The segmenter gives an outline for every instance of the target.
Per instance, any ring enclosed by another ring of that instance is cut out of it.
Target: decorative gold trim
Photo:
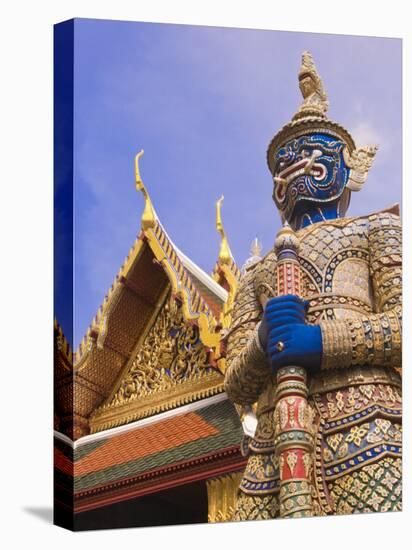
[[[219,344],[220,336],[215,330],[217,323],[207,305],[200,297],[194,287],[190,288],[182,283],[179,277],[178,269],[182,270],[183,268],[176,256],[174,261],[168,256],[159,241],[154,231],[151,227],[149,230],[145,231],[145,235],[156,258],[163,267],[171,283],[174,295],[181,299],[185,319],[190,322],[195,321],[199,325],[200,338],[204,345],[215,350]],[[195,307],[192,298],[194,294],[200,307]],[[157,230],[162,231],[158,225]],[[196,309],[201,309],[201,311],[196,311]]]
[[[106,295],[102,304],[99,308],[97,312],[75,352],[73,355],[75,369],[80,371],[90,351],[93,347],[96,338],[92,338],[92,334],[97,335],[97,341],[99,338],[101,329],[105,333],[105,326],[107,322],[107,316],[114,304],[119,291],[122,287],[122,279],[127,277],[128,272],[140,254],[144,245],[144,241],[141,234],[135,241]],[[104,345],[104,333],[100,341],[99,345]]]
[[[208,497],[208,522],[211,523],[232,521],[235,510],[236,509],[238,488],[242,477],[242,472],[237,472],[210,479],[206,481]]]
[[[126,363],[124,367],[121,371],[114,385],[112,390],[109,395],[104,402],[103,406],[110,403],[118,390],[120,384],[122,380],[130,368],[132,364],[139,349],[147,336],[155,321],[160,311],[164,305],[170,292],[170,284],[167,284],[155,307],[149,320],[144,329],[140,335],[136,344],[131,354],[129,359]]]
[[[345,368],[351,366],[352,356],[352,346],[351,335],[346,323],[344,321],[335,320],[331,321],[322,321],[319,323],[321,331],[323,347],[321,369],[325,370]]]
[[[339,389],[344,387],[369,384],[386,384],[393,385],[399,388],[403,387],[400,375],[394,370],[390,368],[380,367],[362,366],[364,367],[350,367],[349,369],[335,370],[332,376],[325,377],[325,372],[314,373],[310,380],[309,387],[309,395],[328,392]]]
[[[173,291],[177,297],[181,299],[184,313],[186,320],[190,322],[196,322],[199,328],[200,338],[204,345],[217,351],[220,340],[220,334],[216,330],[217,323],[209,308],[197,291],[176,253],[172,255],[167,254],[167,249],[174,250],[174,249],[155,214],[148,192],[140,176],[138,161],[142,154],[142,150],[136,157],[135,163],[136,175],[136,189],[142,192],[145,198],[145,209],[142,218],[142,230],[157,260],[163,267],[172,285]],[[185,279],[187,283],[182,283],[181,276]]]
[[[90,417],[90,431],[93,433],[118,426],[168,410],[175,408],[179,406],[223,392],[223,378],[220,372],[214,371],[189,382],[184,380],[177,382],[173,385],[169,386],[162,391],[156,390],[154,392],[140,395],[138,399],[128,402],[123,405],[104,405],[96,410]]]
[[[110,395],[101,406],[96,409],[91,416],[90,424],[93,432],[125,423],[207,397],[223,390],[223,375],[209,367],[209,359],[203,343],[199,342],[199,332],[197,327],[192,326],[185,320],[180,303],[176,301],[170,291],[170,283],[157,302],[157,304],[126,366],[114,385]],[[168,333],[172,327],[176,332],[173,337]]]
[[[55,345],[59,353],[61,353],[65,361],[61,363],[65,369],[71,371],[73,364],[73,354],[70,345],[65,336],[61,327],[56,319],[54,319],[54,329],[55,333],[54,338]]]

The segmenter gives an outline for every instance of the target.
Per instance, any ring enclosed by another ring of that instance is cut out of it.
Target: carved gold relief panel
[[[206,349],[199,339],[197,326],[186,322],[181,308],[177,301],[168,297],[154,324],[136,355],[125,377],[111,401],[110,405],[120,404],[137,398],[138,396],[167,388],[188,379],[204,375],[208,365],[208,361]]]
[[[90,419],[90,425],[92,433],[137,420],[223,391],[223,376],[219,371],[210,365],[209,350],[200,340],[198,326],[186,320],[179,302],[169,292],[162,303],[158,304],[159,310],[145,336],[134,352],[124,373],[106,402],[93,413]]]

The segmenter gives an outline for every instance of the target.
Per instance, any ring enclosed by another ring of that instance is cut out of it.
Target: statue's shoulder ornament
[[[273,274],[276,273],[276,266],[277,258],[274,249],[272,249],[255,265],[254,278],[254,283],[255,295],[261,304],[263,297],[269,298],[277,295],[276,288],[276,279]]]
[[[305,240],[309,236],[316,236],[319,232],[324,233],[324,231],[332,233],[335,228],[343,230],[343,233],[348,234],[353,232],[349,230],[356,226],[359,230],[368,232],[375,227],[381,226],[383,227],[387,225],[400,226],[400,215],[399,204],[396,204],[383,210],[361,216],[337,218],[333,220],[327,220],[310,225],[297,231],[297,235],[301,241]]]
[[[402,226],[399,214],[399,206],[395,204],[395,207],[373,214],[368,217],[369,227],[369,233],[368,235],[371,253],[373,257],[371,266],[374,273],[377,273],[383,269],[387,272],[384,276],[385,281],[381,280],[381,284],[392,285],[398,285],[401,277],[402,269]]]
[[[368,217],[369,227],[370,232],[378,230],[385,230],[385,228],[401,228],[400,212],[399,205],[400,204],[396,204],[388,208],[369,215]]]
[[[401,225],[399,214],[399,205],[396,204],[384,210],[361,216],[340,218],[310,225],[297,232],[302,244],[302,257],[306,258],[310,253],[314,254],[318,244],[324,250],[333,247],[333,241],[337,238],[347,239],[362,243],[366,241],[371,232],[391,227],[394,231],[399,230]],[[241,278],[244,287],[249,288],[249,292],[253,292],[257,300],[262,303],[262,297],[271,297],[277,295],[276,281],[275,277],[277,258],[273,247],[264,257],[245,268]],[[352,242],[347,247],[351,248]]]
[[[262,294],[270,297],[276,295],[273,286],[273,276],[276,266],[276,254],[272,248],[265,256],[254,262],[243,267],[236,297],[238,304],[245,301],[257,301],[262,303],[261,298]]]
[[[254,300],[255,290],[255,283],[256,275],[259,269],[260,264],[263,262],[264,258],[263,258],[248,265],[243,266],[238,284],[235,300],[238,304],[245,302],[249,303]]]

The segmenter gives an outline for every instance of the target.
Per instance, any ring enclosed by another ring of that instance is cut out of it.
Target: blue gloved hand
[[[309,325],[305,323],[305,315],[307,302],[295,295],[286,295],[269,300],[266,305],[262,321],[259,328],[259,338],[263,347],[265,348],[274,372],[282,366],[291,365],[301,366],[310,369],[320,368],[322,353],[322,340],[320,327],[316,325]]]

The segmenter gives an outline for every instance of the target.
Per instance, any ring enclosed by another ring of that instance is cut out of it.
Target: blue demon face
[[[344,143],[326,134],[309,134],[288,142],[278,151],[275,158],[274,181],[274,188],[273,197],[283,218],[290,222],[293,218],[297,210],[301,211],[306,207],[327,205],[336,200],[342,195],[348,179],[349,171],[344,162],[343,155]]]

